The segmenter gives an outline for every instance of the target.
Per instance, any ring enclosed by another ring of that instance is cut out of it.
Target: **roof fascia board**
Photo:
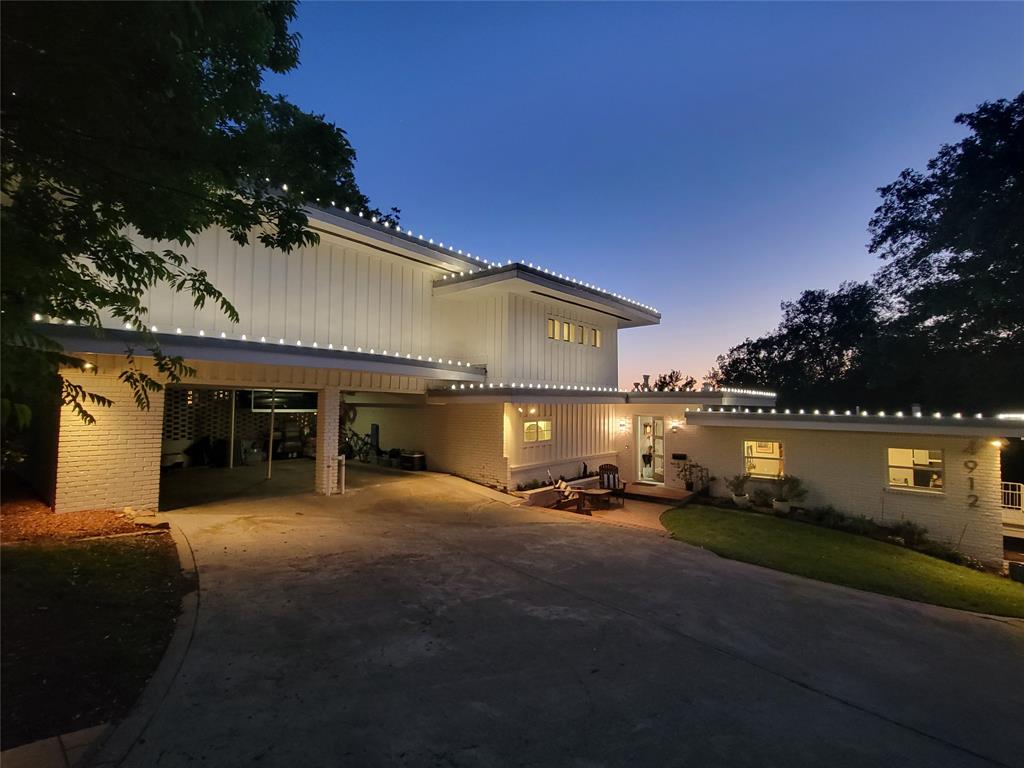
[[[156,333],[155,337],[164,353],[193,360],[345,370],[406,376],[445,381],[482,382],[486,379],[486,369],[481,366],[456,366],[382,355],[260,342]],[[50,324],[42,332],[60,342],[69,350],[79,353],[124,355],[127,346],[143,344],[141,334],[126,330],[104,329],[98,334],[94,328]]]
[[[796,417],[767,414],[724,414],[692,411],[685,414],[687,425],[721,427],[793,429],[800,430],[942,435],[976,437],[1024,437],[1024,424],[1015,424],[1009,421],[988,418],[934,419],[907,417],[898,420],[881,417],[836,416],[823,418],[819,416]]]

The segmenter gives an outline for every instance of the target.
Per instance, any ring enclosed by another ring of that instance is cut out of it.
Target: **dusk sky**
[[[676,367],[699,379],[730,346],[771,329],[779,320],[779,303],[808,288],[835,288],[842,280],[864,280],[880,265],[866,250],[866,224],[878,200],[876,189],[908,166],[922,167],[941,144],[963,137],[952,118],[986,100],[1015,96],[1024,86],[1024,3],[864,4],[362,4],[304,3],[294,28],[302,37],[300,69],[268,79],[267,86],[345,128],[358,153],[357,180],[376,205],[401,207],[403,226],[489,259],[531,261],[656,306],[664,316],[660,327],[624,331],[620,336],[620,384]]]

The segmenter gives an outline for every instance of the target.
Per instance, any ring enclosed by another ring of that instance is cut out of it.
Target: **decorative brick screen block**
[[[95,424],[87,425],[66,406],[60,410],[54,507],[57,512],[105,509],[157,510],[159,494],[161,442],[164,399],[163,392],[151,393],[151,404],[149,410],[139,410],[129,388],[117,380],[117,373],[90,374],[72,370],[62,372],[69,380],[81,385],[89,391],[109,398],[115,402],[110,409],[90,404],[87,408],[97,420]]]
[[[318,494],[329,495],[336,491],[338,480],[338,456],[340,404],[340,394],[337,388],[321,389],[318,394],[317,415],[315,475],[315,489]]]

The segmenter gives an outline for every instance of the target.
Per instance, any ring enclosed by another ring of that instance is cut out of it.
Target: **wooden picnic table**
[[[584,500],[588,499],[593,507],[598,503],[607,506],[610,504],[610,496],[613,492],[613,489],[599,488],[575,488],[574,490],[579,493],[578,504],[578,510],[582,512]]]

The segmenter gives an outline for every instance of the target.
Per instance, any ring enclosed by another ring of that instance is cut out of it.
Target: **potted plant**
[[[772,501],[773,510],[785,514],[790,512],[792,502],[798,502],[807,496],[807,492],[799,478],[792,475],[783,475],[774,481],[775,495]]]
[[[744,509],[750,507],[750,500],[749,496],[746,492],[746,485],[750,476],[747,474],[738,474],[726,480],[726,484],[731,492],[733,502],[739,507]]]

